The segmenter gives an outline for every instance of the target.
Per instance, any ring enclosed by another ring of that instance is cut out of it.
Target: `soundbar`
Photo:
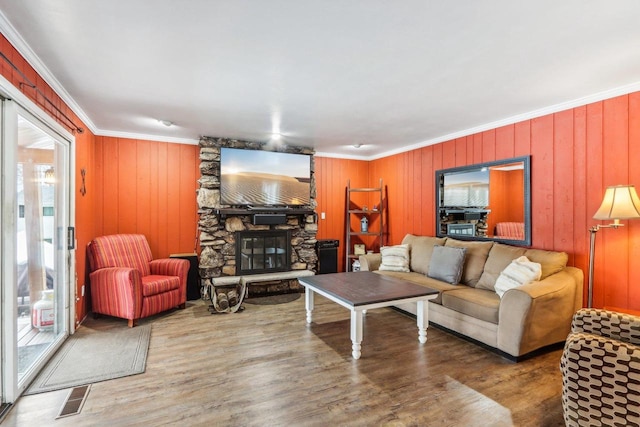
[[[286,219],[286,214],[253,214],[253,218],[252,221],[254,225],[270,225],[285,224],[287,220]]]

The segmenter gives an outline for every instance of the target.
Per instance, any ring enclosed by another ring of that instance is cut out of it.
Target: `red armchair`
[[[88,255],[90,267],[90,286],[93,315],[103,314],[128,319],[128,326],[133,327],[137,319],[144,318],[175,307],[184,308],[186,301],[186,287],[189,261],[182,259],[161,259],[153,260],[151,251],[145,236],[136,234],[120,234],[98,237],[88,244]]]

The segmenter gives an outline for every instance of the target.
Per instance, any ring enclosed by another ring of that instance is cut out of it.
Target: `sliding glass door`
[[[21,394],[68,335],[70,323],[70,269],[72,264],[67,233],[70,227],[70,142],[30,112],[10,100],[3,102],[2,180],[3,203],[2,218],[2,324],[3,361],[2,378],[3,402],[12,402]]]

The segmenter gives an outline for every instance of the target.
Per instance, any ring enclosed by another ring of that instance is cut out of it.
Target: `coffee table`
[[[421,286],[396,278],[382,275],[367,271],[325,274],[299,278],[299,282],[305,289],[306,319],[308,324],[312,322],[312,312],[314,308],[314,294],[317,293],[351,310],[351,320],[350,329],[352,345],[352,355],[354,359],[359,359],[361,355],[361,345],[363,334],[363,315],[367,310],[395,305],[400,303],[417,302],[417,325],[419,330],[418,337],[420,343],[425,343],[427,339],[428,317],[428,301],[437,298],[439,291]]]

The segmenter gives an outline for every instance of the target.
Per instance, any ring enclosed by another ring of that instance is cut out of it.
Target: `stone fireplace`
[[[310,270],[315,272],[317,267],[317,255],[315,249],[317,229],[315,180],[313,174],[313,156],[311,163],[311,197],[309,206],[286,209],[276,208],[251,208],[236,206],[222,205],[220,195],[220,151],[222,147],[262,150],[275,150],[265,143],[253,142],[220,138],[202,137],[200,141],[200,168],[201,174],[197,198],[198,203],[200,248],[199,267],[202,287],[211,285],[214,278],[296,270]],[[301,287],[296,279],[271,280],[271,281],[250,286],[248,295],[299,292]],[[308,147],[278,147],[277,151],[312,155],[314,151]],[[277,218],[277,221],[258,222],[257,218]]]
[[[279,230],[249,231],[248,230],[236,232],[236,258],[235,262],[237,275],[256,274],[262,273],[290,271],[290,253],[291,243],[290,234],[289,230]]]

